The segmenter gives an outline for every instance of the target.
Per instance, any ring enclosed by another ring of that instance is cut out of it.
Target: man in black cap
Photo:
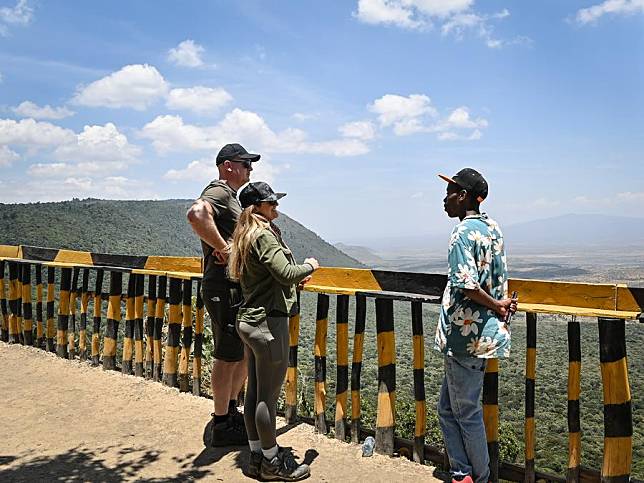
[[[244,347],[235,328],[237,310],[242,301],[240,287],[227,278],[226,268],[229,252],[229,244],[241,210],[237,197],[237,190],[249,181],[253,162],[260,160],[260,155],[248,153],[244,147],[237,143],[225,145],[216,156],[219,178],[210,182],[188,211],[187,216],[193,230],[201,240],[204,257],[204,269],[202,285],[203,300],[211,320],[214,343],[214,359],[211,378],[214,408],[210,434],[205,435],[207,445],[220,446],[247,444],[247,437],[242,416],[237,411],[237,399],[247,375]]]
[[[483,380],[487,359],[509,357],[510,347],[510,330],[507,320],[508,314],[515,311],[517,300],[508,298],[508,275],[503,236],[497,223],[480,211],[480,205],[488,196],[488,184],[480,173],[470,168],[464,168],[452,177],[438,175],[448,183],[446,195],[443,201],[445,210],[450,218],[457,218],[461,221],[453,230],[449,241],[447,283],[443,296],[434,347],[443,353],[445,373],[438,404],[438,415],[449,459],[453,482],[486,483],[489,479],[489,459],[481,403]]]

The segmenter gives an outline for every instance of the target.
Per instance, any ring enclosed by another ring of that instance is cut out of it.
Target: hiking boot
[[[294,458],[290,451],[280,447],[277,455],[270,462],[266,457],[262,457],[260,469],[260,478],[266,481],[278,480],[283,481],[298,481],[306,478],[310,476],[310,469],[308,465],[304,464],[299,464]]]
[[[210,438],[203,442],[208,446],[218,447],[225,446],[229,446],[244,445],[248,444],[248,439],[245,426],[237,424],[230,418],[226,421],[218,424],[214,424],[214,416],[211,422]]]
[[[233,420],[235,424],[238,424],[245,427],[245,423],[243,413],[239,412],[237,408],[233,408],[235,409],[229,410],[229,417]]]
[[[471,476],[469,475],[463,475],[465,476],[461,476],[460,479],[454,478],[452,479],[452,483],[473,483],[473,480]]]
[[[255,452],[251,451],[249,457],[247,472],[247,475],[253,478],[257,479],[260,474],[260,469],[263,457],[262,452]]]

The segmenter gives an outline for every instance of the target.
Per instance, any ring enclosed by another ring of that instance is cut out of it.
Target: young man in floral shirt
[[[449,241],[447,285],[443,295],[439,322],[436,333],[435,347],[443,353],[445,373],[438,405],[439,419],[449,457],[453,481],[483,483],[489,480],[489,459],[481,403],[483,379],[487,359],[508,357],[510,349],[510,331],[506,321],[508,314],[516,310],[516,300],[508,298],[508,284],[507,265],[502,234],[497,223],[479,210],[480,203],[488,196],[488,185],[481,174],[470,168],[465,168],[452,177],[438,175],[448,183],[444,206],[449,218],[459,218],[460,222],[453,230]]]

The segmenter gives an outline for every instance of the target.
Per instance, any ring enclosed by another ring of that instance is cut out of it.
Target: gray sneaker
[[[308,465],[304,464],[299,464],[294,458],[290,451],[280,447],[277,454],[270,462],[267,458],[262,457],[260,472],[260,478],[266,481],[280,480],[281,481],[297,481],[302,480],[310,476],[310,469]]]
[[[260,469],[263,456],[262,452],[255,452],[251,451],[249,457],[247,472],[247,475],[253,478],[257,479],[260,474]]]

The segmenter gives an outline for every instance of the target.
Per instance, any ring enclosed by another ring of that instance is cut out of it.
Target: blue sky
[[[252,176],[290,194],[282,203],[282,210],[329,240],[366,243],[371,238],[444,233],[452,223],[441,210],[445,186],[436,173],[452,174],[465,165],[479,169],[490,182],[490,196],[483,207],[503,225],[567,213],[593,213],[640,216],[644,195],[644,0],[519,1],[433,0],[273,1],[91,2],[0,0],[0,202],[52,201],[88,197],[119,199],[194,198],[215,174],[214,157],[223,143],[238,142],[263,156]]]

